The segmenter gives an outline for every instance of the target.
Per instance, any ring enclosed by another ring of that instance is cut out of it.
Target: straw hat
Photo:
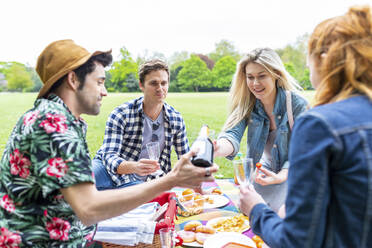
[[[93,53],[89,53],[86,49],[76,44],[75,44],[73,40],[60,40],[51,43],[45,48],[38,58],[36,68],[38,74],[44,85],[39,91],[38,98],[43,97],[56,82],[62,77],[71,71],[79,67],[85,63],[93,56],[104,53],[111,53],[111,51],[97,51]]]

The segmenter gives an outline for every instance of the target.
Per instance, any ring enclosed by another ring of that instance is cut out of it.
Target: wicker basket
[[[158,234],[154,235],[154,240],[152,244],[145,244],[141,243],[136,246],[129,246],[119,245],[108,243],[102,243],[102,247],[105,248],[140,248],[153,248],[151,247],[157,248],[161,248],[160,236],[161,235]]]

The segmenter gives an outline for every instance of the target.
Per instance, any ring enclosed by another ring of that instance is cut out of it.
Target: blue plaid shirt
[[[121,175],[117,173],[118,166],[124,161],[138,161],[141,150],[143,139],[143,125],[144,119],[143,104],[143,97],[124,103],[113,110],[110,115],[106,124],[105,134],[103,144],[96,154],[95,159],[100,159],[105,166],[113,181],[119,186],[123,184],[131,182],[133,178],[132,174],[125,174]],[[186,133],[186,129],[184,121],[180,113],[175,110],[172,106],[164,103],[163,107],[164,117],[164,127],[165,145],[163,150],[160,155],[159,162],[162,170],[167,174],[171,169],[171,146],[174,145],[178,158],[189,151],[189,145]],[[155,178],[150,175],[150,179]]]

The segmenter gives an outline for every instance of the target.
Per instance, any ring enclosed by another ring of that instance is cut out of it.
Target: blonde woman
[[[288,156],[289,141],[291,134],[291,121],[306,110],[307,102],[295,92],[300,88],[294,79],[286,70],[278,54],[270,48],[259,48],[250,52],[239,62],[230,91],[231,105],[229,115],[215,146],[215,156],[225,156],[232,159],[239,150],[242,137],[246,128],[248,127],[247,146],[247,157],[253,158],[254,163],[262,162],[262,173],[257,173],[255,180],[254,187],[271,207],[276,211],[283,205],[287,190]],[[287,99],[291,102],[290,110],[287,110]]]
[[[241,210],[250,217],[250,222],[254,233],[259,234],[270,247],[372,247],[372,122],[372,7],[352,7],[345,15],[326,20],[317,26],[309,39],[308,62],[311,74],[311,81],[316,90],[315,107],[304,114],[296,121],[290,147],[290,162],[288,194],[286,202],[286,218],[282,220],[264,204],[262,199],[253,189],[241,188]]]

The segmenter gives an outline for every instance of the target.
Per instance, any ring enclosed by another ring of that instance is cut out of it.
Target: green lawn
[[[211,129],[214,129],[217,134],[221,129],[227,116],[227,103],[228,93],[168,93],[167,102],[178,110],[183,116],[186,124],[189,141],[193,142],[197,135],[202,124],[208,124]],[[36,97],[36,93],[0,93],[0,115],[2,119],[0,123],[0,155],[2,154],[9,135],[16,122],[21,115],[32,106]],[[108,116],[113,109],[124,102],[142,95],[141,93],[112,93],[104,99],[100,115],[98,116],[90,116],[84,115],[83,118],[87,121],[88,125],[87,141],[92,158],[102,144],[104,133],[105,124]],[[227,178],[232,177],[233,173],[230,165],[230,161],[224,158],[218,158],[214,161],[220,166],[219,176]],[[241,145],[241,152],[246,153],[246,135],[244,135]],[[307,91],[303,94],[310,102],[313,97],[314,91]],[[172,161],[176,161],[175,152],[172,156]]]

